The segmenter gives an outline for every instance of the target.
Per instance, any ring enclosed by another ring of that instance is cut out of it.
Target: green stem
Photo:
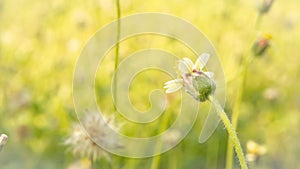
[[[116,38],[117,44],[116,42],[115,58],[115,63],[114,68],[115,72],[118,66],[119,56],[119,47],[120,33],[121,19],[120,21],[121,15],[120,1],[118,0],[116,0],[117,17],[117,34]]]
[[[172,149],[172,154],[171,154],[167,157],[169,158],[168,161],[168,168],[174,169],[178,169],[182,167],[179,166],[181,166],[180,162],[181,160],[179,159],[182,159],[182,154],[181,147],[182,146],[178,145]]]
[[[116,43],[115,56],[114,71],[115,75],[115,79],[113,85],[113,94],[114,94],[113,98],[117,98],[116,97],[117,89],[117,74],[116,72],[118,67],[119,57],[119,46],[120,36],[121,28],[120,30],[121,24],[121,19],[120,21],[121,15],[121,11],[120,4],[119,0],[116,0],[117,18],[117,30]],[[116,156],[114,159],[113,169],[118,169],[119,167],[119,157]],[[115,99],[115,104],[114,109],[116,110],[117,103]]]
[[[259,29],[262,18],[262,17],[261,13],[259,13],[256,18],[254,27],[254,31],[257,31]]]
[[[90,160],[90,168],[93,169],[93,155],[91,155]]]
[[[209,100],[215,108],[217,110],[218,114],[220,117],[227,131],[232,142],[237,155],[242,169],[248,169],[244,154],[239,140],[237,136],[236,132],[227,115],[224,111],[223,109],[217,101],[211,96],[209,96]]]
[[[249,66],[252,62],[254,58],[254,55],[251,54],[252,44],[253,46],[253,40],[251,39],[250,47],[248,49],[245,56],[244,57],[244,61],[237,76],[237,77],[241,77],[241,79],[237,90],[237,94],[234,105],[232,113],[232,125],[235,130],[236,130],[238,122],[238,118],[240,113],[240,108],[242,101],[243,94],[246,82],[247,72]],[[226,169],[232,169],[233,163],[233,144],[231,139],[229,137],[228,140],[227,150],[226,159]],[[261,20],[262,16],[259,14],[258,13],[254,26],[254,32],[253,34],[255,35],[259,27]]]
[[[158,156],[153,157],[150,169],[157,169],[159,165],[160,161],[160,155],[156,155]]]
[[[129,169],[134,169],[138,168],[139,163],[139,159],[132,158],[127,158],[125,161],[125,165],[126,163],[125,167],[122,168]]]
[[[117,29],[116,42],[115,57],[114,61],[115,60],[114,66],[115,78],[113,86],[114,99],[115,98],[116,98],[116,93],[117,81],[117,76],[116,71],[118,66],[119,60],[119,45],[121,30],[121,22],[120,17],[121,19],[121,14],[120,1],[118,0],[116,0],[117,17]],[[116,99],[115,100],[115,110],[116,108],[116,104],[117,106]]]
[[[206,157],[207,157],[206,163],[206,167],[204,168],[209,169],[217,169],[218,161],[219,144],[218,139],[211,139],[208,143],[207,149],[207,153]]]
[[[120,160],[118,156],[116,155],[114,156],[113,165],[112,163],[113,167],[112,165],[113,169],[118,169],[119,167],[119,160]]]
[[[236,74],[228,78],[226,82],[228,84],[232,82],[237,78],[242,76],[244,72],[245,66],[245,65],[249,65],[252,62],[253,58],[252,58],[247,55],[252,52],[253,51],[251,51],[256,38],[257,31],[259,27],[261,22],[262,16],[263,15],[259,14],[258,15],[256,18],[253,29],[254,29],[254,31],[249,39],[250,39],[249,42],[250,42],[249,45],[250,45],[245,51],[243,59],[245,60],[242,65],[238,70]]]
[[[160,161],[160,157],[162,156],[158,155],[154,157],[153,157],[150,169],[156,169],[159,167]],[[162,124],[160,128],[160,132],[164,131],[167,127],[169,118],[168,114],[167,116],[166,114],[162,121]],[[161,149],[162,145],[161,141],[159,140],[156,145],[155,150],[156,148],[156,152],[157,152]]]
[[[245,87],[247,74],[247,71],[249,63],[246,63],[243,67],[240,84],[237,91],[237,95],[235,100],[235,104],[233,108],[232,119],[232,125],[235,130],[237,128],[239,113],[240,115],[240,106],[242,101],[243,93]],[[233,163],[233,148],[232,141],[229,137],[228,139],[227,152],[226,158],[227,156],[226,163],[226,169],[232,169]],[[251,62],[252,58],[251,60],[250,58],[248,62]]]

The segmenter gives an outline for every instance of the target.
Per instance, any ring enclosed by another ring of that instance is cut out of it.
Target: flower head
[[[275,101],[279,99],[280,97],[280,93],[277,88],[266,88],[268,89],[264,90],[263,95],[264,99],[266,99],[268,101]]]
[[[109,132],[109,128],[108,123],[112,123],[112,119],[108,120],[108,122],[104,121],[98,114],[94,113],[90,113],[85,116],[82,122],[82,126],[83,125],[86,132],[81,128],[80,124],[77,123],[73,125],[73,130],[69,137],[65,140],[65,145],[67,145],[71,148],[74,155],[80,155],[95,160],[101,157],[105,157],[105,158],[109,159],[108,153],[104,150],[99,147],[96,143],[100,142],[107,145],[108,146],[113,147],[117,147],[115,148],[121,147],[118,142],[117,138]]]
[[[267,50],[270,46],[271,43],[270,42],[272,38],[273,37],[269,34],[265,34],[255,42],[252,48],[252,50],[255,56],[262,56]]]
[[[8,137],[6,134],[1,134],[0,139],[0,153],[2,149],[3,148],[7,141]]]
[[[194,64],[191,60],[187,58],[183,58],[183,60],[179,60],[178,62],[178,66],[180,78],[179,78],[166,82],[164,88],[166,88],[166,93],[171,93],[176,91],[182,88],[183,87],[185,87],[186,92],[190,94],[194,98],[197,100],[202,102],[207,100],[209,95],[213,94],[216,88],[215,82],[213,80],[214,73],[212,72],[208,72],[204,71],[204,68],[210,56],[210,55],[206,53],[202,53],[198,58]]]
[[[248,162],[252,162],[257,160],[260,156],[265,154],[267,151],[266,147],[264,145],[260,145],[257,143],[251,140],[249,141],[248,141],[246,145],[247,151],[246,158]]]

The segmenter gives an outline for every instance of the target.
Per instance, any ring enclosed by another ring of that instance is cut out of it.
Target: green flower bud
[[[207,100],[208,100],[209,95],[215,94],[214,93],[216,89],[216,85],[214,81],[206,75],[204,73],[198,76],[195,76],[193,82],[193,86],[196,90],[197,91],[197,95],[196,97],[194,96],[196,100],[200,100],[198,101],[203,102]]]

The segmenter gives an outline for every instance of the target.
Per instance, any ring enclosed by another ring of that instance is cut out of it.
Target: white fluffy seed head
[[[69,136],[65,141],[65,145],[67,145],[74,155],[80,155],[80,156],[95,160],[99,158],[103,157],[109,160],[109,154],[98,145],[96,144],[100,142],[106,146],[113,147],[121,147],[120,143],[119,143],[117,138],[111,133],[109,127],[109,123],[113,125],[113,119],[109,119],[107,122],[101,118],[98,114],[94,113],[90,113],[85,115],[82,121],[81,125],[79,123],[73,124],[72,131]],[[115,130],[119,130],[116,127]],[[80,126],[82,125],[84,129]]]

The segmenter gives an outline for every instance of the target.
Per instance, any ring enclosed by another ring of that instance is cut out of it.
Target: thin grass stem
[[[114,97],[115,99],[116,97],[116,92],[117,88],[116,90],[117,84],[117,75],[116,71],[118,67],[119,61],[119,45],[121,30],[121,19],[120,21],[121,16],[121,12],[120,1],[118,0],[116,0],[117,18],[117,30],[116,41],[115,56],[114,61],[115,61],[114,65],[114,69],[115,77],[113,85],[113,91]],[[114,107],[116,111],[116,104],[117,106],[116,100],[116,98],[115,101],[115,107]]]

